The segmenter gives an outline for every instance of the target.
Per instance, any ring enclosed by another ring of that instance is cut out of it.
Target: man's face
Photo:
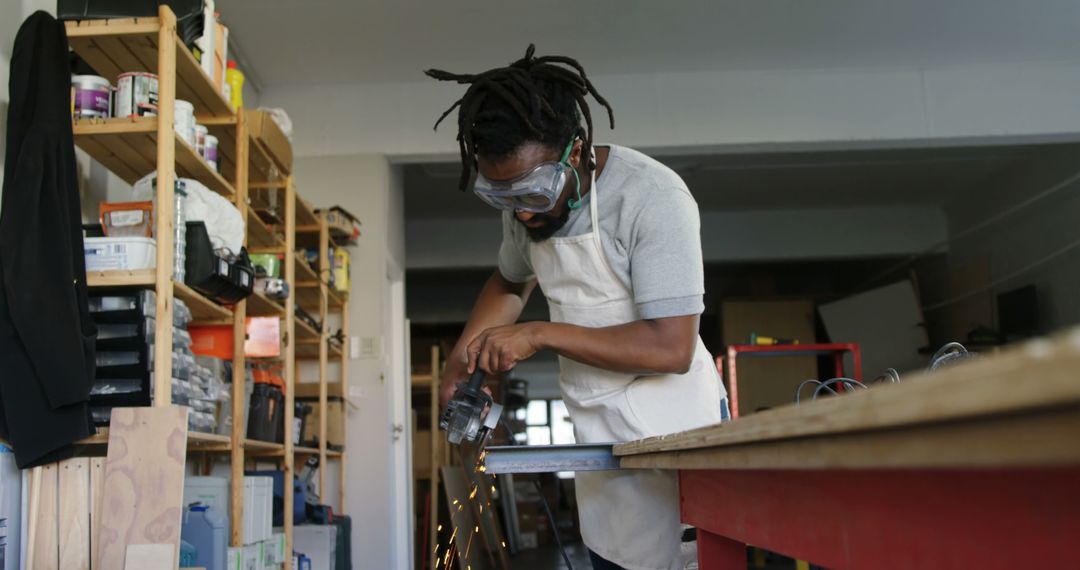
[[[529,142],[522,145],[512,154],[497,161],[491,160],[482,155],[477,156],[478,172],[487,179],[493,181],[511,180],[528,172],[542,162],[557,162],[561,156],[561,151],[549,148],[539,143]],[[568,221],[570,210],[567,203],[570,198],[576,184],[573,175],[568,177],[552,210],[542,213],[516,211],[513,216],[525,227],[530,239],[537,242],[547,240]],[[580,139],[575,144],[568,161],[573,168],[579,168],[581,145]]]

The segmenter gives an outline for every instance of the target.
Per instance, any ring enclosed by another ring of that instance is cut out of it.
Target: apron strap
[[[629,291],[630,289],[629,285],[624,283],[617,273],[614,270],[604,250],[601,235],[601,227],[598,220],[599,202],[599,193],[597,183],[596,171],[593,169],[590,174],[590,191],[591,197],[589,201],[591,224],[592,222],[592,231],[593,243],[599,257],[602,261],[605,267],[614,281],[621,284]],[[595,165],[596,162],[596,153],[594,147],[591,153]]]

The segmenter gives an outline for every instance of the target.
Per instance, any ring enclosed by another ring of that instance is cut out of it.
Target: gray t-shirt
[[[703,261],[700,240],[700,219],[697,205],[684,182],[675,172],[652,158],[629,148],[612,145],[604,168],[594,189],[585,196],[581,207],[571,213],[567,224],[556,233],[556,238],[579,235],[591,232],[590,201],[594,192],[600,192],[598,217],[603,250],[618,277],[631,289],[641,319],[651,319],[698,314],[704,311]],[[499,252],[499,270],[506,279],[515,282],[524,282],[535,278],[528,251],[529,238],[523,226],[515,220],[512,213],[503,213],[503,239]]]

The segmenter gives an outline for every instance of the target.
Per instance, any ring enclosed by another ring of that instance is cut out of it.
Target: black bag
[[[254,288],[254,270],[246,251],[242,249],[239,256],[231,261],[217,254],[213,250],[204,222],[186,222],[187,230],[185,252],[185,283],[197,291],[223,304],[235,303],[251,295]]]

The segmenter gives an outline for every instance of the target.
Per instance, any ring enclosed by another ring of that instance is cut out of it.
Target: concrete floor
[[[511,567],[515,570],[568,570],[557,545],[552,544],[533,549],[523,550],[511,558]],[[587,550],[582,542],[566,543],[567,553],[575,570],[592,570]]]

